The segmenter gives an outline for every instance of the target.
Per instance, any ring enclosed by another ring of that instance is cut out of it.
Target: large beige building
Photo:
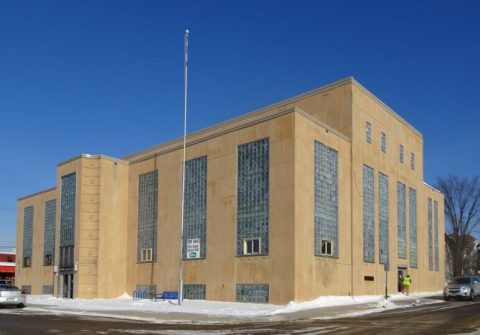
[[[53,294],[60,297],[83,298],[112,298],[138,289],[150,292],[178,291],[180,261],[182,257],[184,298],[230,301],[253,301],[279,304],[312,299],[324,295],[362,295],[383,294],[387,282],[389,294],[398,292],[398,275],[409,273],[413,280],[412,291],[435,291],[441,289],[444,281],[443,195],[423,182],[423,139],[421,133],[351,77],[192,134],[187,137],[183,237],[183,249],[181,258],[182,168],[182,139],[171,141],[120,159],[99,155],[80,155],[58,165],[56,187],[18,199],[17,228],[17,284],[34,294]]]

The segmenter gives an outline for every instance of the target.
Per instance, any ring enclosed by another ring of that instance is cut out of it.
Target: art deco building
[[[443,195],[423,182],[423,138],[421,133],[351,77],[191,134],[187,138],[182,262],[185,298],[230,301],[253,301],[279,304],[291,301],[303,301],[326,295],[371,295],[384,293],[387,280],[389,294],[398,291],[398,276],[408,272],[413,280],[412,291],[439,291],[444,283]],[[181,225],[182,139],[177,139],[119,159],[98,155],[81,155],[58,164],[56,187],[18,199],[17,230],[17,284],[34,294],[47,294],[75,298],[113,298],[139,289],[150,292],[177,291],[179,280]]]

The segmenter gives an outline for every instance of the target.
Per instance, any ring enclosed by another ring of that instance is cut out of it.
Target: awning
[[[0,273],[15,273],[15,267],[13,266],[0,266]]]

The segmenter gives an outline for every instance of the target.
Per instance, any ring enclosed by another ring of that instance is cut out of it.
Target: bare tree
[[[450,175],[445,178],[438,177],[436,186],[444,195],[444,206],[446,222],[446,243],[450,251],[452,263],[452,276],[458,276],[470,272],[471,266],[470,258],[465,255],[471,254],[472,242],[472,236],[476,231],[480,224],[480,181],[479,177],[466,178]]]

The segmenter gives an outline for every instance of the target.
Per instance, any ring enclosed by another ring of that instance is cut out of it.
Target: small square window
[[[24,257],[23,267],[30,267],[31,265],[31,258],[29,257]]]
[[[403,165],[404,161],[404,147],[405,146],[401,145],[399,147],[399,157],[400,163],[402,163]]]
[[[386,134],[383,132],[381,132],[381,151],[385,153],[386,153]]]
[[[366,123],[366,139],[367,143],[371,143],[372,129],[371,123],[367,122]]]
[[[53,264],[53,259],[52,255],[45,255],[44,260],[44,264],[45,266],[49,266]]]
[[[152,248],[141,249],[141,262],[151,262],[152,260]]]
[[[251,255],[260,254],[260,250],[261,240],[260,238],[252,238],[248,239],[244,239],[243,242],[243,254],[246,255]]]
[[[324,256],[333,256],[333,241],[329,240],[322,240],[321,243],[321,255]]]

